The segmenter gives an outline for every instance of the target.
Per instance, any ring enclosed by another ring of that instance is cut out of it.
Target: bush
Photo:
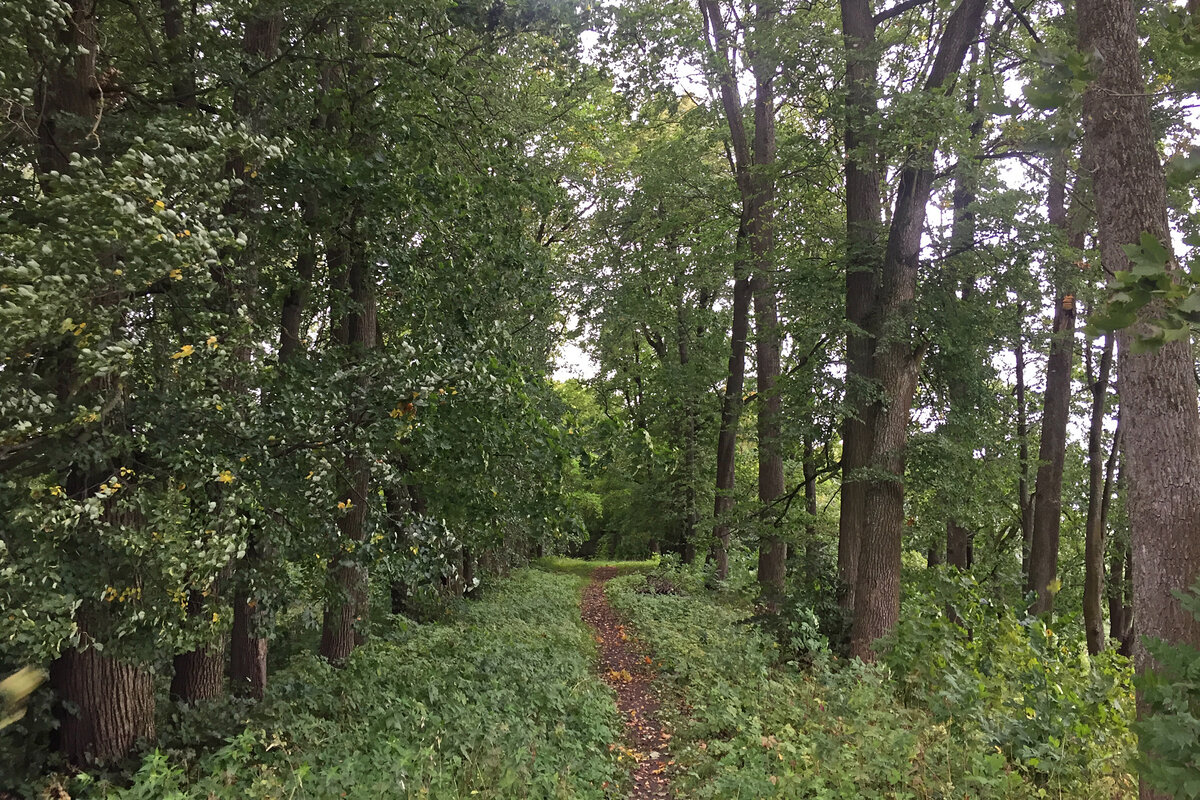
[[[1080,629],[1071,618],[1060,619],[1053,627],[1008,605],[992,603],[970,576],[950,569],[939,573],[924,587],[909,590],[896,631],[883,644],[883,661],[895,673],[903,701],[927,709],[939,723],[950,724],[955,731],[977,731],[985,748],[1002,753],[1009,764],[1049,791],[1072,796],[1111,796],[1136,789],[1128,770],[1136,744],[1130,728],[1135,710],[1128,660],[1110,650],[1089,659]],[[952,607],[959,621],[951,621],[946,607]]]
[[[1115,711],[1105,718],[1099,706],[1128,689],[1117,680],[1119,661],[1099,671],[1114,683],[1088,677],[1064,678],[1069,668],[1082,677],[1078,662],[1057,655],[1048,675],[1079,697],[1079,710],[1066,706],[1073,721],[1089,720],[1096,741],[1087,752],[1096,761],[1106,751],[1109,774],[1098,764],[1086,774],[1077,761],[1058,759],[1054,781],[1016,760],[1013,749],[995,745],[997,735],[1020,733],[1013,714],[980,715],[979,694],[965,693],[958,710],[976,712],[959,716],[924,702],[919,687],[932,691],[935,664],[915,660],[933,657],[934,649],[909,643],[944,641],[943,633],[920,636],[920,625],[904,631],[888,657],[929,665],[928,683],[902,671],[903,702],[888,664],[867,665],[821,654],[811,659],[811,668],[799,670],[780,657],[780,643],[759,626],[745,624],[750,608],[731,596],[650,594],[640,591],[644,576],[627,576],[608,583],[609,599],[652,644],[664,678],[680,699],[681,712],[671,720],[676,729],[673,754],[682,766],[676,793],[687,798],[953,798],[1115,797],[1132,791],[1132,783],[1122,770],[1129,740],[1125,716]],[[812,611],[793,621],[811,653],[823,653],[819,637],[812,635]],[[951,682],[964,667],[952,663],[963,654],[946,653],[939,666]],[[1059,696],[1051,692],[1043,702],[1042,725]],[[1005,669],[1006,686],[1015,686],[1016,664]],[[1048,742],[1048,734],[1036,731],[1026,736]],[[1019,651],[1026,659],[1037,655],[1031,647]],[[1025,663],[1019,669],[1038,669]]]
[[[1200,798],[1200,650],[1186,644],[1172,644],[1158,640],[1149,640],[1147,646],[1161,667],[1140,677],[1138,684],[1143,693],[1146,715],[1136,726],[1144,751],[1150,755],[1140,759],[1140,772],[1144,779],[1154,787],[1176,798]],[[1178,596],[1184,608],[1200,620],[1200,580],[1187,593]]]

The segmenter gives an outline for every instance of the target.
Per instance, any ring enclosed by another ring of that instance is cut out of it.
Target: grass
[[[596,569],[602,567],[610,567],[615,569],[617,575],[625,575],[637,573],[646,573],[655,569],[659,563],[659,558],[655,556],[643,561],[601,560],[587,560],[556,556],[547,556],[533,562],[535,567],[549,572],[570,574],[589,579]]]

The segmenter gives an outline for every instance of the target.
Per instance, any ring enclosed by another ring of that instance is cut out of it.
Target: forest
[[[0,20],[0,798],[253,798],[1200,798],[1200,288],[1200,4],[1155,0],[3,0]]]

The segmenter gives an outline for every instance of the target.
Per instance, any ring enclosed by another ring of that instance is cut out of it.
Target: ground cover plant
[[[833,657],[820,641],[801,664],[776,637],[751,620],[755,611],[744,595],[684,588],[688,577],[669,570],[661,578],[680,588],[674,592],[656,591],[643,574],[620,577],[608,583],[609,599],[651,646],[664,676],[679,700],[675,717],[675,755],[682,765],[677,782],[681,796],[701,798],[898,798],[1107,798],[1136,796],[1136,783],[1130,774],[1132,693],[1106,668],[1088,668],[1077,649],[1070,655],[1045,652],[1045,629],[1006,626],[1007,652],[992,653],[993,667],[968,679],[964,673],[980,665],[961,654],[935,654],[931,643],[919,652],[894,645],[884,663],[872,665]],[[898,638],[919,637],[940,647],[965,646],[965,631],[910,630]],[[898,690],[897,678],[907,681],[908,692]],[[964,683],[977,682],[970,697]]]
[[[238,796],[246,798],[597,798],[612,797],[624,771],[608,747],[620,735],[611,694],[593,673],[594,644],[578,613],[582,580],[569,574],[524,569],[489,592],[485,599],[464,605],[442,622],[420,625],[396,618],[338,670],[311,654],[298,655],[276,673],[270,692],[258,707],[227,716],[214,709],[192,713],[172,747],[157,748],[144,756],[130,781],[103,775],[78,775],[64,781],[72,797],[160,800]],[[237,725],[224,744],[201,752],[194,747],[206,726]]]

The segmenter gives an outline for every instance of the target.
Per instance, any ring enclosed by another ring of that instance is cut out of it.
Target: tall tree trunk
[[[1200,537],[1195,534],[1200,516],[1200,426],[1191,342],[1186,337],[1145,352],[1134,352],[1133,343],[1149,332],[1149,322],[1162,312],[1155,303],[1140,310],[1137,322],[1118,333],[1118,376],[1124,438],[1123,450],[1132,546],[1134,607],[1139,635],[1133,651],[1139,674],[1156,665],[1143,643],[1144,638],[1200,647],[1200,624],[1172,595],[1189,587],[1200,569]],[[1167,217],[1165,182],[1150,118],[1150,106],[1142,76],[1135,7],[1123,0],[1078,0],[1080,51],[1098,53],[1099,78],[1087,90],[1083,103],[1088,162],[1095,165],[1094,182],[1102,260],[1109,271],[1131,269],[1123,246],[1138,243],[1143,232],[1156,237],[1169,252],[1172,242]],[[1141,798],[1165,797],[1142,784]],[[1179,268],[1172,258],[1167,269]]]
[[[74,616],[80,639],[78,646],[67,646],[50,666],[50,682],[57,694],[56,713],[59,727],[54,736],[55,748],[73,765],[85,765],[90,759],[103,763],[124,757],[139,738],[150,738],[154,732],[154,701],[152,677],[142,666],[104,654],[95,638],[99,615],[82,608]],[[101,92],[96,74],[100,32],[94,0],[69,0],[69,18],[57,35],[62,55],[54,55],[37,83],[35,105],[38,110],[36,169],[40,179],[52,172],[69,174],[72,154],[76,152],[99,117]],[[59,377],[59,403],[69,407],[76,399],[72,379],[76,370],[74,354],[64,355]],[[67,479],[67,494],[82,502],[93,482],[83,467],[72,466]],[[110,391],[114,389],[92,385],[88,388]]]
[[[195,108],[197,100],[194,69],[194,53],[185,40],[185,24],[181,0],[158,0],[163,17],[163,32],[167,45],[167,62],[174,75],[172,79],[173,101],[182,108]]]
[[[222,695],[224,688],[224,662],[225,650],[223,638],[202,644],[193,650],[176,654],[173,658],[173,674],[169,692],[171,699],[190,705],[214,699]],[[188,592],[187,603],[188,617],[199,618],[206,612],[203,592],[193,589]]]
[[[96,120],[100,110],[100,90],[96,70],[100,31],[97,22],[95,0],[69,0],[70,13],[68,23],[59,31],[58,42],[63,54],[61,62],[52,65],[38,83],[36,106],[40,111],[38,126],[37,168],[43,175],[53,171],[69,173],[71,156],[77,149]]]
[[[1074,348],[1075,308],[1072,295],[1061,277],[1056,282],[1056,304],[1048,356],[1038,465],[1035,488],[1036,503],[1034,511],[1027,590],[1036,592],[1036,598],[1030,609],[1031,614],[1052,613],[1056,587],[1062,500],[1062,483],[1071,395],[1071,371]],[[1058,153],[1052,166],[1048,203],[1050,222],[1064,234],[1072,247],[1082,246],[1082,235],[1069,230],[1066,206],[1066,154]],[[1058,265],[1059,276],[1066,274],[1066,267]]]
[[[1085,541],[1085,569],[1083,611],[1086,639],[1089,653],[1096,654],[1104,649],[1104,637],[1102,607],[1105,546],[1105,516],[1107,493],[1110,489],[1111,469],[1106,470],[1102,441],[1111,373],[1114,340],[1112,334],[1106,334],[1096,377],[1089,374],[1092,405],[1088,444],[1089,484]],[[1119,443],[1114,435],[1113,452],[1117,451]]]
[[[949,566],[953,566],[964,572],[969,570],[972,562],[971,551],[970,531],[953,519],[947,522],[946,562]]]
[[[730,354],[723,397],[717,448],[716,489],[714,504],[714,550],[717,578],[723,581],[728,575],[728,552],[731,534],[730,518],[735,504],[734,499],[737,431],[743,402],[745,363],[749,323],[750,289],[744,266],[740,273],[734,276]]]
[[[950,245],[951,264],[957,267],[954,271],[955,282],[961,284],[957,291],[959,305],[964,309],[963,317],[968,317],[969,311],[966,307],[975,292],[976,276],[971,268],[964,274],[960,265],[964,257],[974,250],[976,230],[975,202],[978,182],[971,159],[961,158],[956,171],[952,196],[953,218]],[[959,443],[976,442],[978,438],[973,425],[968,421],[971,403],[967,388],[970,382],[966,375],[952,376],[949,385],[949,409],[945,427],[948,435]],[[960,521],[956,511],[952,506],[946,524],[946,563],[965,572],[970,568],[972,560],[971,533]],[[971,141],[975,142],[982,132],[983,120],[976,112],[975,79],[976,52],[972,51],[971,74],[967,95],[967,111],[976,115],[970,127]],[[980,359],[973,330],[960,335],[955,345],[961,355],[961,362],[974,366]]]
[[[904,471],[909,417],[924,349],[913,345],[910,330],[915,309],[916,285],[922,234],[934,176],[935,136],[926,141],[913,147],[901,171],[895,207],[879,279],[876,305],[870,332],[876,336],[871,371],[878,383],[881,400],[876,402],[870,464],[872,473],[867,482],[867,520],[861,536],[850,653],[866,660],[874,660],[873,642],[893,629],[899,616],[899,584],[904,512]],[[947,81],[961,69],[968,48],[979,34],[986,4],[983,0],[961,0],[947,21],[923,91],[930,93],[940,92]]]
[[[1106,589],[1109,611],[1109,638],[1118,643],[1118,653],[1129,657],[1132,653],[1131,626],[1132,620],[1130,576],[1129,557],[1130,549],[1127,541],[1123,538],[1110,546],[1109,574]],[[1102,516],[1106,527],[1112,494],[1121,492],[1123,485],[1122,472],[1118,470],[1115,484],[1113,480],[1114,468],[1119,459],[1120,445],[1120,421],[1118,417],[1118,427],[1105,469],[1105,487],[1102,500]]]
[[[871,361],[873,343],[867,329],[874,308],[878,276],[881,202],[876,160],[877,145],[875,131],[877,64],[874,52],[875,28],[869,0],[842,0],[841,15],[847,63],[846,125],[844,134],[847,214],[846,317],[849,324],[846,347],[845,417],[843,427],[842,472],[838,548],[839,602],[846,611],[854,611],[860,545],[866,518],[866,485],[860,472],[869,466],[875,408],[871,402]]]
[[[729,130],[732,147],[732,166],[742,202],[735,257],[729,364],[723,400],[717,451],[716,493],[714,504],[714,552],[717,578],[723,580],[728,576],[728,549],[730,542],[730,517],[734,504],[737,429],[743,402],[746,345],[749,331],[749,311],[752,292],[747,250],[752,226],[748,198],[753,195],[750,145],[746,133],[737,81],[733,72],[734,47],[718,0],[699,0],[724,113]]]
[[[776,182],[772,172],[776,156],[774,81],[777,64],[763,58],[762,51],[774,52],[767,42],[758,41],[750,51],[752,68],[756,76],[754,119],[752,195],[742,200],[750,206],[750,243],[754,266],[751,284],[756,330],[755,334],[758,426],[758,492],[765,532],[760,535],[758,580],[768,607],[775,610],[783,594],[786,569],[787,544],[778,534],[780,516],[773,506],[784,493],[784,479],[781,434],[782,400],[777,385],[780,373],[781,337],[778,318],[778,298],[774,283],[774,225]],[[754,21],[755,36],[769,37],[773,31],[775,10],[771,5],[759,3]]]

